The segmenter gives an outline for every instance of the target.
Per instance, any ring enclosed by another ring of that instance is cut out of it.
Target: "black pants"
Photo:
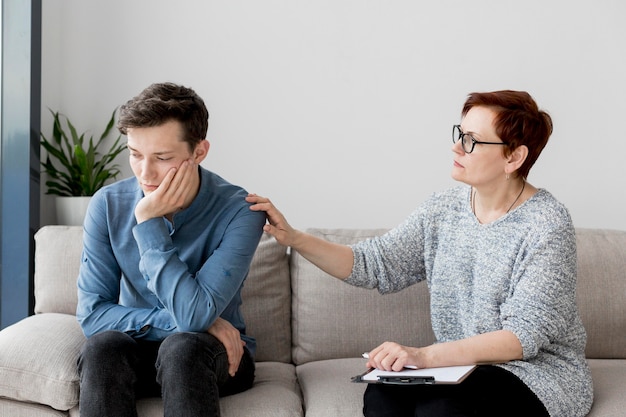
[[[433,385],[393,386],[377,384],[369,384],[364,395],[364,416],[369,417],[487,417],[495,416],[519,417],[549,417],[545,407],[532,391],[513,374],[497,366],[484,365],[476,368],[462,383],[455,385]]]
[[[246,348],[238,371],[233,378],[228,373],[228,359],[224,345],[209,333],[176,333],[159,342],[136,340],[124,333],[116,331],[105,331],[89,338],[82,349],[78,364],[80,379],[80,417],[137,417],[135,399],[143,397],[162,396],[165,417],[220,416],[219,397],[243,391],[251,387],[254,380],[255,364],[250,354]]]

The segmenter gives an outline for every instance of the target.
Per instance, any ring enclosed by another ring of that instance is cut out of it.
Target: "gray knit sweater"
[[[518,337],[523,348],[523,359],[499,365],[519,377],[539,398],[552,416],[574,417],[587,415],[592,402],[593,392],[590,372],[584,356],[586,337],[576,306],[576,243],[573,225],[567,209],[543,188],[517,208],[494,222],[483,225],[478,222],[470,207],[470,187],[464,185],[434,195],[409,216],[406,221],[384,235],[353,245],[354,268],[347,282],[360,287],[376,288],[382,293],[398,291],[426,278],[431,295],[431,315],[434,332],[438,342],[458,340],[482,333],[504,329],[511,331]]]

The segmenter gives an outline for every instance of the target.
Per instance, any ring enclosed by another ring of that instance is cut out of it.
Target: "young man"
[[[84,247],[78,283],[78,319],[87,338],[79,359],[81,416],[137,416],[135,398],[147,396],[163,396],[165,416],[220,416],[219,397],[248,389],[253,384],[255,340],[245,334],[245,326],[240,309],[242,285],[262,233],[266,215],[250,211],[245,201],[246,191],[199,166],[208,153],[208,112],[202,99],[191,89],[169,83],[151,85],[120,108],[118,129],[127,136],[131,168],[135,176],[103,188],[93,196],[84,224]]]

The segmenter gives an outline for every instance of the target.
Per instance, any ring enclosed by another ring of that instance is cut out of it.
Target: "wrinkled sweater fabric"
[[[551,416],[575,417],[587,415],[594,397],[591,376],[584,354],[586,334],[578,313],[576,302],[576,281],[577,265],[575,232],[568,210],[543,188],[521,205],[492,223],[482,225],[472,212],[470,201],[471,187],[463,185],[435,194],[419,207],[401,224],[384,235],[352,245],[354,264],[352,275],[345,281],[358,287],[375,288],[381,293],[395,292],[426,279],[431,296],[431,319],[437,342],[453,341],[488,332],[505,329],[517,335],[523,349],[523,359],[497,365],[513,373],[531,389],[543,403]]]

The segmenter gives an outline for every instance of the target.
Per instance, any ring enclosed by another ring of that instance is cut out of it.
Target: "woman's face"
[[[473,186],[486,185],[505,178],[504,166],[507,160],[504,156],[502,146],[476,143],[471,153],[465,153],[459,140],[453,146],[454,160],[452,174],[452,178]],[[472,135],[479,142],[502,142],[495,132],[494,121],[496,114],[492,109],[482,106],[475,106],[470,109],[461,122],[461,132]]]

